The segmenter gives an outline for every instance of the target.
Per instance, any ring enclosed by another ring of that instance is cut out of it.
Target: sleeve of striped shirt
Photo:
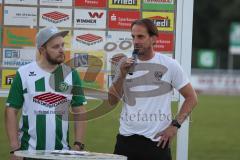
[[[82,82],[77,71],[75,70],[72,71],[73,85],[72,91],[73,97],[72,96],[71,106],[73,107],[77,107],[83,105],[87,103],[85,98],[83,89]]]
[[[21,109],[24,101],[23,91],[22,82],[19,72],[17,72],[15,76],[12,84],[11,85],[11,86],[8,97],[6,102],[6,106],[11,107],[13,107],[17,109]]]

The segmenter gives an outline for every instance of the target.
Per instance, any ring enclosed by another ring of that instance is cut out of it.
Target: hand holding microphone
[[[134,61],[128,72],[129,75],[133,75],[133,73],[135,69],[136,62],[139,51],[139,49],[137,48],[135,48],[132,53],[132,58]]]
[[[133,74],[136,63],[137,58],[139,50],[140,49],[134,49],[134,51],[132,53],[132,57],[129,58],[125,57],[124,58],[123,60],[122,58],[122,62],[120,67],[121,75],[122,78],[125,78],[127,74],[133,75],[131,74]]]

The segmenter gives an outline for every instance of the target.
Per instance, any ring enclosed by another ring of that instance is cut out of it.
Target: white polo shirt
[[[120,126],[119,131],[121,135],[128,136],[135,134],[142,135],[153,140],[153,141],[157,141],[160,139],[154,139],[154,137],[158,132],[162,131],[169,126],[172,120],[171,105],[171,98],[173,94],[173,88],[178,90],[180,89],[189,83],[189,81],[186,74],[184,73],[182,68],[177,61],[165,55],[159,53],[155,53],[155,56],[151,59],[147,61],[143,61],[137,60],[137,64],[135,67],[135,72],[131,75],[127,75],[126,79],[123,86],[124,93],[123,98],[124,103],[120,117]],[[117,78],[118,76],[114,77]]]

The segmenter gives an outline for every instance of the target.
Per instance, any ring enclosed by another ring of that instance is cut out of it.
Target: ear
[[[39,50],[37,50],[36,55],[36,59],[37,61],[40,60],[41,54]]]
[[[41,54],[45,52],[46,48],[44,47],[40,47],[39,50],[40,55]]]

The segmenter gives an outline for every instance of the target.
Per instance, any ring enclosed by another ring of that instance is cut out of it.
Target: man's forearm
[[[15,150],[19,148],[20,146],[20,144],[18,140],[18,125],[17,114],[17,110],[13,109],[15,108],[10,107],[6,107],[5,112],[5,126],[7,133],[8,138],[10,143],[10,148],[11,150]]]
[[[77,141],[83,143],[84,143],[84,138],[86,129],[86,125],[87,125],[86,121],[77,121],[74,123],[75,129],[75,141]]]
[[[184,87],[179,90],[180,93],[185,99],[180,110],[179,111],[177,116],[176,117],[176,118],[178,122],[178,123],[182,124],[188,116],[189,116],[193,109],[197,104],[197,95],[195,91],[190,83],[188,83],[188,84],[184,86]]]
[[[182,124],[185,120],[191,113],[193,109],[197,104],[197,98],[195,97],[188,97],[190,98],[186,98],[176,118],[179,123]]]
[[[123,87],[124,79],[126,78],[120,77],[112,84],[112,85],[109,89],[108,96],[108,100],[110,105],[114,105],[119,102],[123,95]]]
[[[86,111],[85,107],[81,106],[83,107],[78,107],[74,109],[73,108],[74,116],[74,134],[75,132],[74,137],[75,141],[77,141],[83,143],[84,143],[84,138],[87,124],[86,119]]]

